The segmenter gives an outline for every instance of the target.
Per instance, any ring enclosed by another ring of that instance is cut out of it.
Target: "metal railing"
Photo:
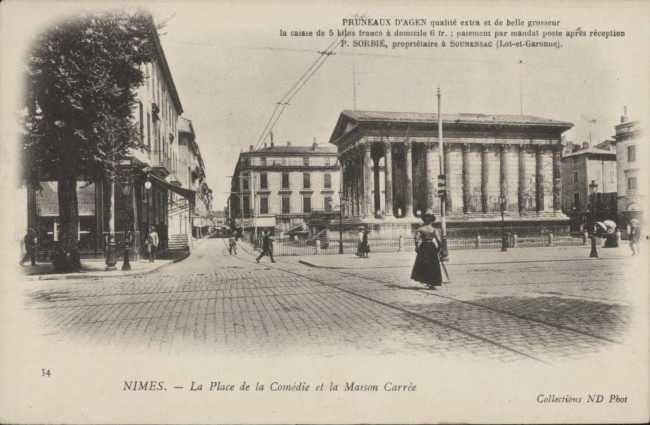
[[[162,150],[155,150],[151,152],[151,157],[154,167],[164,167],[170,172],[175,171],[172,168],[171,161],[170,157],[166,151]]]
[[[507,232],[508,247],[515,248],[558,246],[575,246],[584,244],[584,239],[582,235],[560,234],[556,235],[549,231],[541,233],[539,228],[519,229]],[[329,238],[322,237],[317,240],[294,239],[287,237],[281,239],[278,237],[274,238],[274,255],[282,256],[295,255],[313,255],[317,254],[330,255],[339,253],[339,233],[331,232]],[[449,250],[478,249],[500,249],[502,242],[500,233],[496,234],[492,232],[487,234],[475,233],[471,235],[466,233],[459,235],[449,234],[447,240]],[[415,244],[413,235],[407,235],[388,237],[373,237],[369,235],[368,242],[372,252],[414,252]],[[358,251],[359,238],[343,235],[343,254],[354,254]],[[244,239],[252,245],[252,239],[248,234]]]

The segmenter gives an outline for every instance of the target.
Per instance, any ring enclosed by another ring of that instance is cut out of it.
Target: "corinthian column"
[[[506,210],[507,212],[508,198],[508,174],[507,153],[510,147],[509,145],[501,145],[500,156],[500,194],[505,197],[506,201]]]
[[[471,197],[470,176],[470,159],[469,155],[470,151],[470,145],[466,143],[462,144],[462,149],[463,187],[462,186],[463,194],[463,211],[466,215],[470,210]]]
[[[561,192],[561,180],[560,163],[560,159],[562,147],[561,145],[555,145],[553,151],[553,208],[554,212],[559,212],[561,209],[561,204],[560,200]]]
[[[363,150],[363,172],[362,205],[362,213],[364,217],[372,216],[372,206],[371,208],[372,198],[371,193],[372,189],[371,184],[372,175],[371,162],[372,161],[371,154],[371,143],[365,143],[362,148]]]
[[[482,146],[481,167],[481,200],[482,212],[487,214],[488,210],[488,191],[489,169],[489,145],[486,144]]]
[[[408,141],[404,143],[405,155],[406,183],[405,188],[406,192],[405,213],[405,217],[413,217],[413,183],[412,160],[412,142]]]
[[[426,184],[426,207],[425,211],[434,211],[434,202],[437,195],[437,178],[434,174],[433,167],[433,143],[427,143],[424,145],[425,153],[425,162]]]
[[[390,217],[393,216],[393,203],[392,168],[392,145],[388,142],[384,142],[385,160],[385,215]]]
[[[444,167],[446,179],[446,188],[445,211],[446,214],[450,214],[452,211],[452,192],[455,188],[452,188],[451,181],[452,171],[450,165],[451,161],[450,160],[451,145],[450,147],[449,144],[445,144],[443,149],[444,149],[443,155]]]
[[[536,146],[536,185],[535,189],[536,203],[536,212],[538,213],[545,210],[544,203],[544,179],[545,179],[543,167],[543,146]]]

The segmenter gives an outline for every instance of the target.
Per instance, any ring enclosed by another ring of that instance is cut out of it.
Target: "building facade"
[[[104,257],[109,234],[113,229],[119,252],[123,248],[126,231],[139,236],[133,242],[135,255],[141,249],[149,226],[153,226],[160,236],[162,250],[167,247],[169,236],[169,224],[170,204],[174,197],[189,197],[193,193],[178,186],[178,134],[177,121],[183,110],[172,76],[156,31],[152,31],[155,54],[154,61],[140,65],[146,80],[136,93],[136,102],[132,115],[142,143],[140,148],[131,150],[118,164],[117,175],[113,181],[93,182],[80,181],[77,188],[80,215],[79,236],[80,256],[85,257]],[[42,256],[47,256],[58,239],[58,206],[56,182],[44,180],[41,184],[42,190],[27,189],[27,225],[38,230]],[[156,26],[152,18],[149,25]]]
[[[592,226],[593,218],[597,221],[610,220],[617,221],[617,189],[616,152],[611,143],[607,141],[595,146],[590,146],[586,142],[581,146],[570,144],[561,159],[562,167],[562,210],[571,220],[571,231],[581,231]]]
[[[190,200],[184,199],[178,201],[178,210],[185,211],[189,214],[190,234],[198,238],[206,235],[211,224],[210,216],[212,209],[212,191],[207,184],[205,166],[196,138],[195,131],[191,120],[180,116],[179,121],[179,174],[182,187],[195,191],[194,199]]]
[[[500,223],[501,199],[505,197],[505,216],[510,225],[536,224],[551,227],[567,227],[568,219],[561,211],[561,182],[560,165],[562,133],[573,127],[570,123],[535,117],[473,114],[442,114],[444,149],[442,157],[446,179],[446,213],[449,227],[487,227],[491,221]],[[392,222],[409,225],[420,222],[418,216],[429,209],[439,215],[438,179],[440,168],[437,115],[421,113],[342,111],[330,140],[337,147],[342,167],[343,194],[347,200],[343,213],[349,220],[370,223]]]
[[[644,225],[645,209],[648,201],[646,196],[648,180],[648,144],[645,138],[647,136],[641,121],[629,121],[625,110],[620,123],[614,127],[616,132],[614,137],[617,155],[617,199],[618,207],[619,227],[626,228],[631,219],[637,219]]]
[[[277,232],[286,232],[306,224],[309,217],[314,211],[330,212],[339,207],[340,175],[336,149],[331,147],[322,147],[315,143],[311,146],[292,146],[289,141],[285,147],[272,144],[256,150],[251,146],[249,151],[241,152],[231,180],[231,192],[228,211],[231,219],[244,219],[244,228],[260,227],[273,229]]]

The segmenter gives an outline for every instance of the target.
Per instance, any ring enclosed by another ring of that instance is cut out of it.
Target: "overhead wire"
[[[269,135],[282,115],[289,103],[319,69],[327,59],[331,55],[341,39],[338,37],[323,51],[319,51],[319,56],[305,72],[300,77],[296,82],[285,94],[276,105],[263,131],[255,145],[255,149],[259,148]]]

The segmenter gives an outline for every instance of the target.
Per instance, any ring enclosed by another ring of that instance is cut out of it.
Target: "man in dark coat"
[[[36,255],[38,248],[38,242],[36,233],[33,229],[29,228],[24,238],[26,253],[20,262],[21,267],[27,260],[27,259],[31,259],[31,265],[36,267]]]
[[[640,229],[638,225],[639,221],[637,219],[633,219],[630,223],[629,242],[630,247],[632,252],[632,256],[639,255],[640,253],[639,240],[640,242]]]
[[[270,236],[268,231],[263,231],[262,248],[261,254],[257,257],[256,261],[259,263],[261,258],[265,255],[268,255],[270,258],[272,263],[276,262],[273,257],[273,248],[272,244],[273,242]]]

